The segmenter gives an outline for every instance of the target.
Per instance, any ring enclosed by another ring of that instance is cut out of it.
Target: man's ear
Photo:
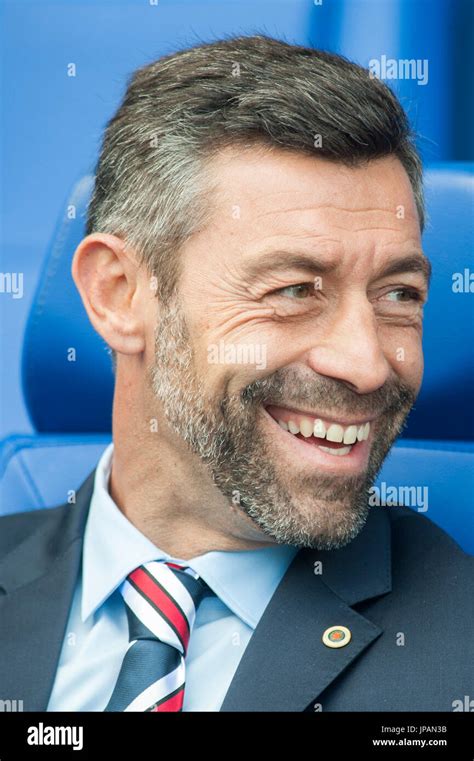
[[[134,253],[121,238],[107,234],[93,233],[83,239],[75,252],[72,265],[72,275],[92,325],[110,347],[117,352],[124,354],[135,354],[143,352],[145,347],[145,331],[144,306],[145,299],[141,298],[142,279],[139,275],[139,263]]]

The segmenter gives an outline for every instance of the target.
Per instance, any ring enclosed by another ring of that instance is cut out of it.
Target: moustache
[[[382,414],[389,415],[402,410],[409,410],[413,405],[417,396],[417,390],[396,378],[390,379],[381,387],[367,394],[358,394],[341,381],[316,375],[304,376],[295,368],[281,368],[269,376],[257,379],[243,388],[240,394],[241,404],[245,407],[270,404],[293,407],[306,406],[330,417],[331,413],[348,414],[362,417],[367,416],[377,417]]]

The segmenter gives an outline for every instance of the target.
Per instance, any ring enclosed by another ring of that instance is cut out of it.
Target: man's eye
[[[275,291],[274,290],[274,294],[287,296],[290,298],[301,300],[315,294],[315,290],[314,283],[300,283],[302,284],[293,285],[284,287]]]
[[[385,296],[388,300],[393,301],[399,303],[403,302],[418,301],[422,300],[421,294],[417,290],[410,288],[398,288],[389,292]]]

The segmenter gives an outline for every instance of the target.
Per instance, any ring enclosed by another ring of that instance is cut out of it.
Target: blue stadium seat
[[[32,436],[10,436],[0,446],[0,513],[8,513],[57,505],[67,500],[68,491],[76,488],[94,467],[100,453],[110,440],[113,375],[107,347],[90,325],[70,274],[72,254],[84,233],[84,220],[93,178],[85,177],[75,185],[52,240],[25,332],[22,373],[24,397],[37,434]],[[426,368],[422,390],[405,432],[387,459],[378,481],[381,496],[394,487],[407,496],[407,506],[425,513],[447,531],[469,552],[474,552],[474,529],[472,510],[474,450],[471,395],[473,330],[472,308],[469,293],[452,287],[457,274],[471,267],[474,185],[471,164],[439,164],[427,170],[426,181],[429,220],[424,238],[425,250],[432,262],[434,271],[430,299],[427,306],[424,343]]]
[[[90,325],[71,274],[72,255],[84,235],[85,217],[92,187],[93,178],[87,175],[74,186],[52,238],[25,331],[22,370],[23,392],[30,417],[37,433],[85,433],[110,432],[113,389],[113,375],[111,361],[106,345]]]
[[[421,391],[404,435],[408,438],[458,440],[474,440],[474,407],[472,393],[472,380],[474,376],[474,312],[472,304],[473,294],[467,287],[469,275],[473,276],[472,288],[474,292],[474,184],[473,163],[434,164],[426,173],[425,183],[428,218],[423,240],[423,247],[433,266],[433,274],[428,303],[425,308],[424,340],[425,372]]]
[[[0,452],[0,490],[2,507],[0,514],[8,514],[49,507],[57,506],[68,501],[70,491],[76,490],[94,468],[101,454],[111,440],[111,436],[103,434],[90,435],[64,434],[42,434],[35,436],[12,436],[5,439]]]

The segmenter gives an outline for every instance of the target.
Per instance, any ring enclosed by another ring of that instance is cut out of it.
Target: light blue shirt
[[[129,641],[127,620],[123,599],[118,588],[131,571],[151,560],[168,560],[189,566],[200,575],[215,592],[215,596],[205,597],[199,606],[192,631],[185,663],[184,711],[219,711],[243,653],[262,614],[298,549],[292,546],[272,544],[262,549],[237,551],[212,551],[188,560],[171,556],[157,547],[129,521],[112,499],[108,491],[113,449],[110,443],[97,464],[93,493],[84,536],[82,567],[74,594],[57,671],[47,711],[103,711],[111,697]]]

